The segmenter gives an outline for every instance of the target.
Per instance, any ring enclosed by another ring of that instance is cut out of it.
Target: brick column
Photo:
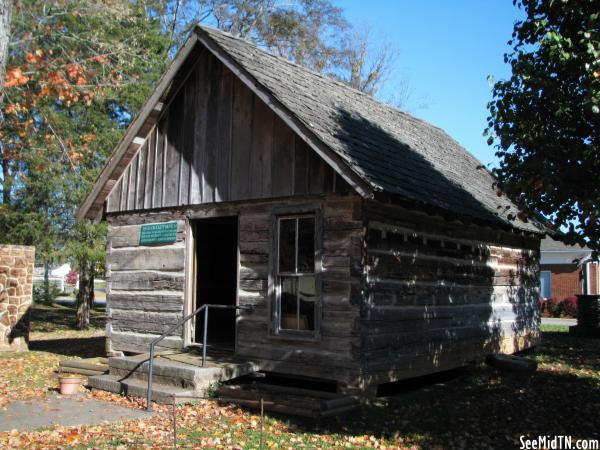
[[[29,338],[29,311],[32,301],[32,284],[35,254],[35,248],[28,246],[0,245],[0,351],[27,350]]]

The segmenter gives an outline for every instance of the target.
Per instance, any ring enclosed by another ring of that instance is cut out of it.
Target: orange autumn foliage
[[[29,77],[25,76],[19,67],[9,69],[6,73],[5,79],[4,86],[8,88],[13,87],[21,86],[25,84],[29,81]]]

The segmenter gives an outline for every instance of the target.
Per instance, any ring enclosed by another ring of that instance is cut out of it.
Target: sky
[[[334,4],[344,9],[346,18],[356,27],[370,27],[375,47],[388,40],[398,51],[398,57],[393,72],[381,93],[382,98],[386,98],[406,82],[413,94],[408,101],[408,112],[443,129],[486,165],[497,161],[493,147],[488,146],[482,134],[487,124],[487,103],[491,98],[491,88],[487,78],[490,74],[496,79],[509,78],[511,69],[503,62],[503,55],[509,49],[507,42],[511,36],[514,22],[523,14],[508,0],[334,0]],[[423,108],[419,106],[423,103],[427,105]]]

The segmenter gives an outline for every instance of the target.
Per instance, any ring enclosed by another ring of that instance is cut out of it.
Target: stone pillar
[[[35,248],[28,246],[0,245],[0,351],[22,351],[28,349],[29,333],[29,311],[32,301]]]

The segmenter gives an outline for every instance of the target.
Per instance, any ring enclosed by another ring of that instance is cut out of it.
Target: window
[[[551,298],[551,272],[549,271],[541,271],[540,274],[540,285],[541,297],[544,298]]]
[[[316,228],[316,220],[314,215],[300,215],[302,216],[279,217],[277,221],[277,238],[276,289],[276,331],[291,332],[314,333],[316,329],[316,323],[317,282],[315,270]]]

